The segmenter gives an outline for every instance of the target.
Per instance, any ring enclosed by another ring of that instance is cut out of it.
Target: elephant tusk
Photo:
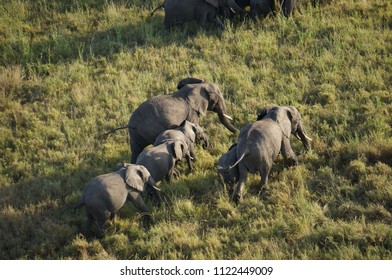
[[[233,118],[230,116],[226,114],[223,114],[224,117],[231,121],[233,121]]]
[[[151,187],[160,192],[161,192],[161,189],[157,188],[159,187],[153,186]]]
[[[301,139],[297,133],[294,134],[294,135],[297,139],[301,140]]]
[[[304,133],[305,138],[309,141],[313,141],[312,138],[309,137],[305,134]]]

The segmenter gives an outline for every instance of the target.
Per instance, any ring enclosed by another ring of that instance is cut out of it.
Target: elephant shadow
[[[118,24],[114,23],[104,31],[87,31],[83,32],[78,30],[78,26],[71,21],[63,23],[66,27],[66,34],[57,34],[38,41],[30,40],[28,45],[21,42],[5,43],[4,47],[13,51],[5,53],[2,57],[3,62],[7,65],[16,64],[28,64],[32,62],[32,58],[39,57],[41,64],[57,64],[61,62],[70,62],[81,59],[86,60],[94,58],[103,57],[110,59],[115,55],[121,52],[133,52],[144,46],[150,46],[161,48],[173,44],[174,41],[176,45],[185,45],[190,37],[194,37],[201,33],[210,36],[219,36],[223,32],[217,28],[199,28],[191,23],[183,26],[177,26],[169,30],[164,27],[162,14],[157,13],[151,17],[141,13],[137,21],[126,24]],[[99,27],[100,21],[92,19],[90,23],[93,29]],[[41,67],[42,74],[50,74],[50,67]],[[30,35],[32,40],[34,35]]]
[[[81,234],[86,218],[82,207],[74,208],[78,202],[86,183],[94,177],[106,173],[112,172],[118,165],[123,163],[125,159],[118,157],[108,158],[104,160],[97,158],[99,157],[92,153],[85,156],[90,159],[84,164],[61,174],[52,174],[45,176],[39,176],[29,179],[21,179],[16,183],[0,187],[0,234],[1,238],[0,245],[0,259],[34,259],[38,258],[57,259],[59,256],[76,237]],[[125,216],[137,219],[144,218],[139,216],[131,203],[126,203],[124,211]],[[146,198],[146,204],[153,206],[153,202],[147,195],[143,194]],[[60,165],[57,161],[50,165]]]

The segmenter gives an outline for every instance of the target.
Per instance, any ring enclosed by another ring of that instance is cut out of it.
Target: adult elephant
[[[273,163],[281,151],[285,159],[289,164],[294,165],[298,164],[298,159],[291,147],[290,140],[291,133],[301,140],[305,148],[309,148],[311,139],[306,135],[304,126],[300,114],[296,108],[292,106],[276,106],[266,108],[261,111],[256,122],[250,124],[243,128],[240,133],[238,138],[237,151],[237,162],[228,169],[234,168],[238,163],[238,170],[239,176],[234,200],[238,202],[242,195],[242,190],[246,181],[248,172],[253,173],[259,172],[261,177],[261,190],[267,186],[268,178]]]
[[[178,84],[178,91],[172,94],[155,96],[145,101],[133,112],[127,125],[125,126],[116,128],[105,134],[106,136],[117,130],[128,128],[130,136],[131,159],[131,163],[135,163],[138,156],[146,146],[154,143],[156,138],[161,132],[178,127],[186,120],[198,125],[200,117],[206,115],[207,111],[217,112],[220,122],[234,134],[237,130],[231,123],[232,118],[226,115],[226,105],[221,91],[218,86],[212,83],[205,82],[196,78],[187,78],[182,80]]]
[[[217,25],[222,28],[224,28],[224,26],[217,16],[220,10],[225,8],[229,8],[234,10],[237,12],[245,12],[234,0],[165,0],[164,4],[156,8],[151,14],[151,15],[158,9],[163,7],[165,10],[165,14],[164,23],[166,27],[170,27],[187,22],[195,20],[200,26],[204,26],[207,21],[211,22]]]

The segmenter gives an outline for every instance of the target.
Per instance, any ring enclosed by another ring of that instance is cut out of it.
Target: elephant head
[[[154,195],[155,199],[159,202],[161,201],[161,190],[155,186],[156,184],[149,171],[144,166],[140,165],[131,164],[125,163],[124,166],[126,168],[125,177],[124,179],[127,185],[131,188],[138,191],[138,192],[142,192],[146,190],[149,193]]]
[[[179,90],[178,95],[183,97],[188,103],[191,108],[199,115],[206,115],[207,110],[217,112],[220,122],[228,129],[234,133],[238,130],[231,124],[232,118],[226,114],[226,105],[224,100],[223,95],[219,87],[214,84],[205,82],[186,84]],[[180,83],[189,79],[189,78],[180,81]]]
[[[204,149],[208,148],[209,144],[208,138],[204,132],[203,128],[198,125],[196,125],[193,123],[186,120],[181,124],[182,128],[182,131],[187,138],[193,143],[201,143]]]
[[[273,107],[267,107],[260,111],[256,120],[260,120],[264,118],[269,117],[274,120],[283,125],[286,117],[290,121],[291,125],[291,133],[302,142],[305,148],[310,148],[310,142],[312,139],[306,135],[305,130],[300,113],[295,107],[291,106],[277,106]]]
[[[191,159],[190,151],[189,150],[188,146],[184,141],[180,140],[175,140],[170,144],[172,149],[172,154],[174,158],[176,161],[180,161],[184,158]]]

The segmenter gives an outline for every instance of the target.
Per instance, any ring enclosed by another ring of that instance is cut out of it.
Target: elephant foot
[[[242,196],[238,194],[235,194],[233,198],[234,203],[237,205],[239,204],[242,199]]]

